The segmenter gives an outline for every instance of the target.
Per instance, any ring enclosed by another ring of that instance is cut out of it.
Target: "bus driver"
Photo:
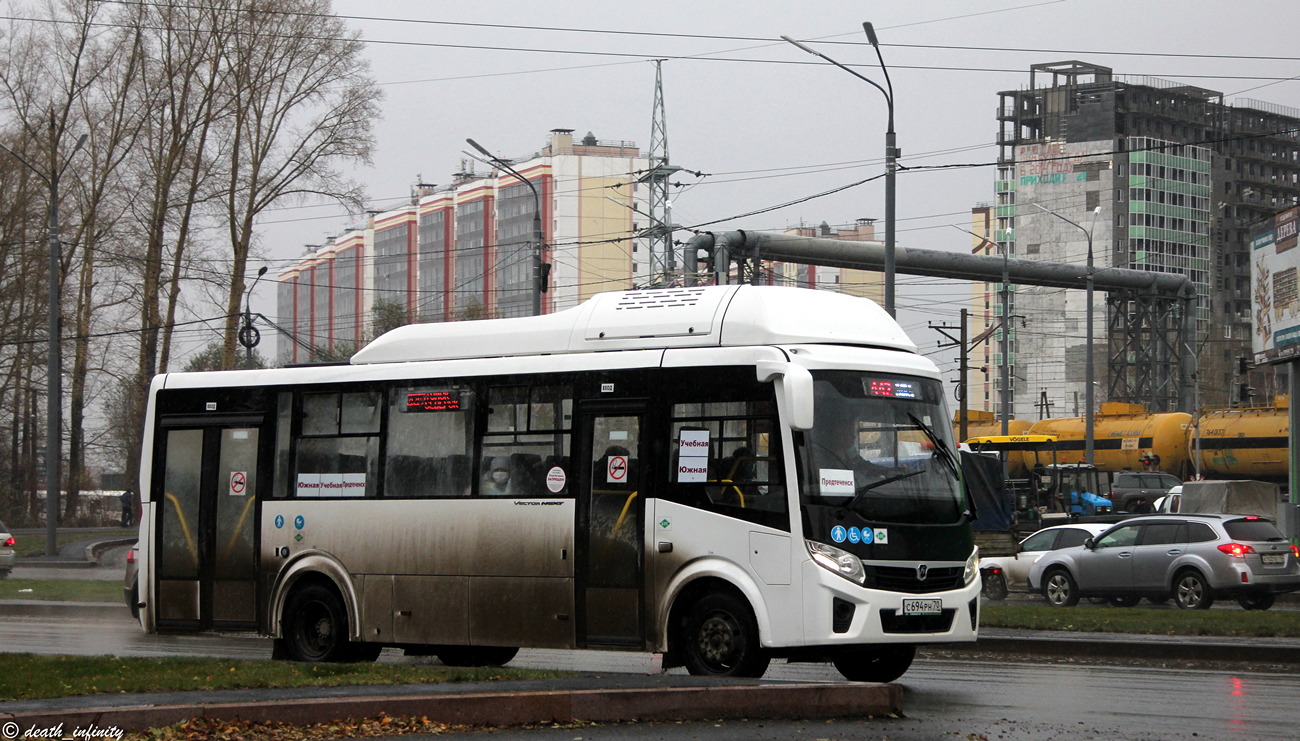
[[[883,478],[893,473],[892,469],[866,459],[861,440],[859,421],[853,412],[841,409],[838,414],[828,415],[827,424],[822,430],[813,432],[818,468],[847,470],[854,472],[855,490],[866,484]]]

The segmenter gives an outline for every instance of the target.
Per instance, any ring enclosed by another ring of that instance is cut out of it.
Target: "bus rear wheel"
[[[685,666],[690,674],[704,676],[762,677],[770,662],[770,657],[761,649],[756,621],[747,603],[739,597],[728,593],[714,593],[702,597],[690,607],[681,637]]]
[[[441,647],[435,652],[439,659],[444,665],[452,667],[498,667],[503,666],[513,659],[518,652],[517,647],[464,646],[456,647]]]
[[[846,651],[831,660],[834,666],[848,680],[858,682],[891,682],[899,678],[910,668],[916,653],[916,646],[908,644],[876,646]]]
[[[294,591],[287,602],[283,617],[281,645],[277,647],[285,658],[294,661],[323,663],[373,660],[378,654],[378,645],[354,644],[348,640],[347,613],[342,601],[333,590],[320,584],[309,584]]]

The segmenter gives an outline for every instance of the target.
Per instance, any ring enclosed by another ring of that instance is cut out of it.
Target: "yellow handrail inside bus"
[[[731,488],[735,491],[739,499],[739,504],[741,508],[745,508],[745,502],[744,495],[740,488],[733,483],[732,479],[721,479],[717,483],[731,484]]]
[[[235,546],[236,542],[240,536],[242,527],[254,502],[254,496],[248,495],[245,505],[235,525],[232,535],[223,552],[221,558],[227,558]]]
[[[164,496],[171,501],[176,511],[178,520],[191,555],[197,565],[198,557],[197,548],[193,538],[190,532],[183,513],[183,508],[177,498],[172,493],[168,492]]]
[[[736,492],[739,499],[739,504],[741,508],[746,508],[744,495],[741,489],[737,486],[733,485],[731,488]]]
[[[638,495],[638,491],[634,491],[629,494],[621,511],[620,514],[610,532],[611,538],[620,529],[633,502]]]

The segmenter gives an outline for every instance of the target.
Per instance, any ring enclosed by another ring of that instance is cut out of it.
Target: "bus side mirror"
[[[757,380],[761,382],[775,381],[778,402],[790,427],[795,430],[808,430],[812,428],[814,420],[813,382],[811,374],[806,367],[792,363],[780,361],[759,361],[756,365]]]

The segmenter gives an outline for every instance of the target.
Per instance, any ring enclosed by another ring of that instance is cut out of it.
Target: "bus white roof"
[[[623,291],[599,294],[571,309],[543,316],[405,325],[382,335],[353,355],[352,364],[365,364],[643,349],[823,343],[876,347],[916,353],[916,347],[894,320],[872,300],[832,292],[775,286],[729,285]]]

